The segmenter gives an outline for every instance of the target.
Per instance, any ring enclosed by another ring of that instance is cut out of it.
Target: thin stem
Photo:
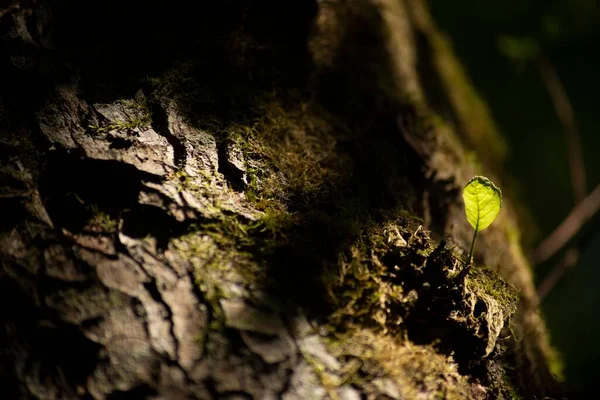
[[[535,254],[535,260],[538,265],[550,258],[564,246],[579,232],[586,222],[592,218],[596,213],[600,211],[600,184],[598,184],[594,190],[580,203],[575,207],[564,220],[537,248]]]
[[[579,251],[574,248],[570,248],[566,253],[561,262],[554,267],[551,271],[544,279],[539,286],[537,290],[539,299],[542,300],[552,289],[560,280],[569,269],[573,268],[577,264],[579,256]]]
[[[472,262],[473,255],[474,251],[474,248],[478,231],[477,227],[474,232],[474,233],[471,245],[468,259],[468,263],[471,264]]]

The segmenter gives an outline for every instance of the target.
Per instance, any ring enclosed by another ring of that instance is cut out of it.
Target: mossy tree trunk
[[[238,0],[192,10],[186,2],[41,1],[5,1],[0,12],[3,46],[0,103],[0,295],[2,299],[0,391],[10,398],[68,399],[72,398],[399,399],[529,398],[557,394],[554,360],[546,338],[509,193],[498,222],[479,237],[474,269],[466,276],[459,271],[472,233],[462,213],[461,187],[473,174],[487,174],[503,187],[502,163],[504,148],[489,117],[421,0],[304,1],[278,5]]]

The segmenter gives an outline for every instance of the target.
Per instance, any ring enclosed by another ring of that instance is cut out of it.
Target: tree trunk
[[[0,13],[3,46],[0,103],[0,295],[2,299],[0,390],[8,398],[71,399],[81,398],[314,399],[488,399],[558,395],[555,363],[541,319],[527,261],[522,252],[516,213],[502,169],[504,146],[487,113],[421,0],[381,0],[281,2],[277,5],[242,0],[191,9],[187,2],[101,1],[4,1]],[[505,201],[498,221],[478,237],[474,268],[466,274],[462,260],[472,234],[462,209],[461,188],[474,174],[486,174],[504,189]]]

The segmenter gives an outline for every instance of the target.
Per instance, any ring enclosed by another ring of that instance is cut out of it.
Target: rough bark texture
[[[516,217],[508,195],[499,221],[480,236],[474,270],[462,275],[461,252],[472,234],[462,212],[461,187],[475,173],[486,173],[502,186],[503,147],[487,114],[420,0],[373,0],[263,3],[237,0],[192,11],[187,3],[32,1],[2,2],[0,16],[3,47],[0,104],[0,295],[3,301],[0,339],[0,392],[11,398],[69,399],[73,398],[334,399],[538,398],[558,394],[553,363],[526,259],[522,254]]]

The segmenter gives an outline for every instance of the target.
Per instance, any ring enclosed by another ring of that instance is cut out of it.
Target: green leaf
[[[465,209],[468,222],[472,225],[476,232],[484,230],[495,220],[501,209],[502,203],[502,197],[501,190],[492,183],[488,178],[480,176],[475,176],[466,184],[463,190],[463,197],[465,204]]]

